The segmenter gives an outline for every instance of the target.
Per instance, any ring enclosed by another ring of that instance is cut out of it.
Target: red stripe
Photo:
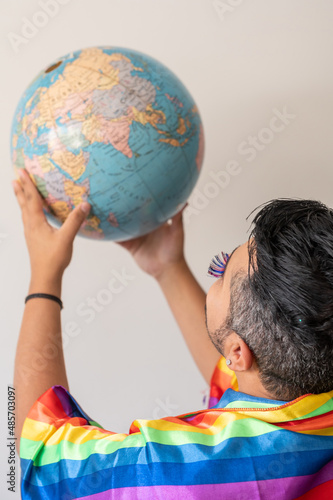
[[[314,488],[308,492],[301,496],[296,498],[295,500],[332,500],[333,498],[333,480],[330,480]]]
[[[51,387],[50,389],[39,398],[31,409],[29,413],[29,418],[42,422],[50,424],[54,422],[54,420],[61,419],[68,419],[68,416],[64,410],[62,405],[58,397],[56,397]]]
[[[333,411],[329,412],[324,414],[325,415],[320,415],[296,421],[285,422],[279,423],[274,423],[279,427],[287,429],[292,429],[297,432],[304,431],[308,431],[320,429],[326,429],[333,426]]]

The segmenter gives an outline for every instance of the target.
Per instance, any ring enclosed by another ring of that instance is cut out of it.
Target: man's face
[[[248,257],[248,242],[246,242],[233,251],[227,263],[224,274],[211,286],[206,297],[206,323],[208,334],[216,347],[220,336],[228,314],[230,302],[230,291],[231,279],[238,271],[243,270],[246,274],[248,270],[249,255]]]

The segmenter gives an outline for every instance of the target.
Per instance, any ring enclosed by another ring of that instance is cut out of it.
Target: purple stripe
[[[215,397],[211,397],[209,398],[208,409],[209,409],[213,407],[214,406],[216,406],[219,401],[219,399]]]
[[[313,488],[327,481],[332,479],[333,475],[333,461],[321,469],[317,474],[306,476],[293,477],[260,481],[254,481],[220,484],[198,485],[179,486],[167,485],[144,487],[132,487],[115,489],[79,498],[82,500],[110,500],[110,498],[121,500],[174,500],[180,498],[184,500],[204,499],[205,500],[227,499],[238,500],[265,500],[263,499],[272,500],[290,500],[301,496]],[[278,459],[275,465],[279,466]],[[332,487],[332,499],[333,497],[333,485]]]
[[[86,419],[89,422],[93,421],[84,411],[71,394],[69,394],[63,386],[53,386],[52,388],[55,394],[60,401],[63,408],[68,417],[72,417],[73,413],[80,414],[81,417]]]
[[[60,401],[66,414],[69,416],[73,415],[72,414],[73,408],[70,402],[70,398],[68,396],[64,391],[65,391],[63,387],[61,386],[52,386],[53,392],[54,392]],[[58,388],[61,387],[61,389]]]

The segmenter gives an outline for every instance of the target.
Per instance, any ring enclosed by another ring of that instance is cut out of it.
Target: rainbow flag
[[[61,386],[52,386],[36,401],[24,423],[20,444],[22,500],[135,500],[211,500],[324,500],[333,499],[333,391],[318,395],[305,395],[291,402],[286,402],[257,398],[238,392],[234,374],[221,358],[212,377],[210,408],[157,420],[134,420],[128,434],[117,434],[104,429],[84,412],[69,392]]]

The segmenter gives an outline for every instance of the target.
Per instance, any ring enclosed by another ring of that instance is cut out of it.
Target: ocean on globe
[[[15,170],[23,168],[29,172],[44,200],[45,212],[50,222],[58,228],[75,207],[83,201],[88,201],[93,207],[79,233],[89,238],[119,241],[125,241],[151,232],[177,213],[185,204],[198,179],[204,155],[204,132],[198,109],[191,95],[179,79],[165,66],[151,57],[134,50],[116,47],[94,47],[76,51],[60,58],[38,74],[26,90],[17,107],[12,125],[11,142],[12,158]]]

